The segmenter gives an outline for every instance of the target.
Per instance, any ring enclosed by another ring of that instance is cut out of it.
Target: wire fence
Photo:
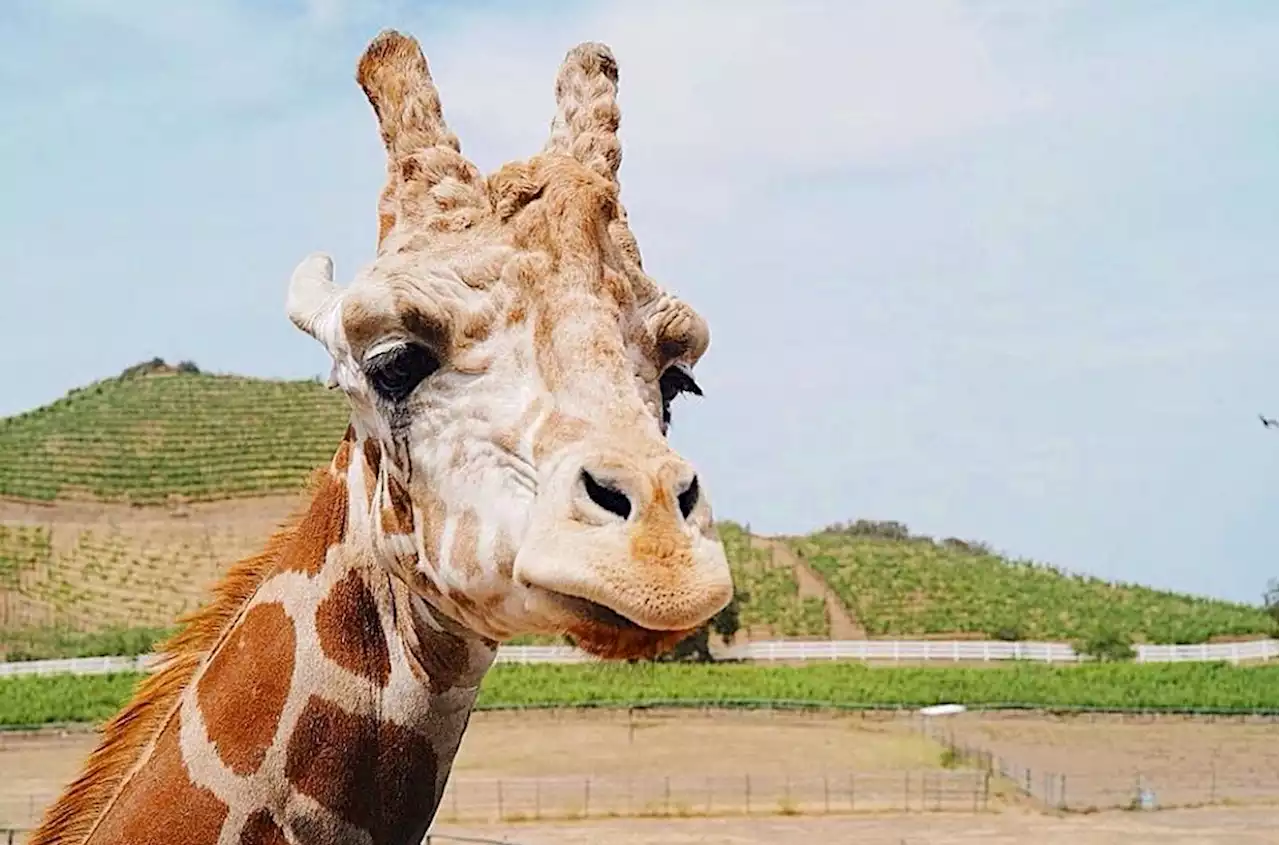
[[[792,775],[763,772],[729,775],[581,776],[540,776],[489,778],[451,777],[435,817],[438,823],[474,823],[631,818],[677,818],[703,816],[816,815],[879,812],[979,811],[988,808],[991,772],[970,769],[843,772]],[[0,800],[0,815],[33,826],[56,794],[26,794]]]
[[[1081,811],[1112,809],[1148,810],[1221,804],[1269,803],[1277,801],[1277,772],[1274,765],[1266,772],[1209,761],[1201,770],[1184,767],[1133,768],[1128,770],[1093,771],[1062,771],[1032,767],[963,739],[957,740],[953,731],[930,719],[923,719],[922,730],[945,747],[948,764],[975,768],[1001,779],[1019,794],[1050,809]]]
[[[977,811],[988,807],[991,774],[985,771],[960,769],[865,772],[832,772],[794,776],[772,773],[717,775],[522,777],[493,779],[451,778],[436,817],[442,822],[480,822],[631,817],[676,817],[754,815],[814,815],[880,811],[884,812]]]

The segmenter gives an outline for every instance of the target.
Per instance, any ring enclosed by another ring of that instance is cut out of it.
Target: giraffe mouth
[[[631,632],[662,633],[654,629],[647,628],[636,623],[614,610],[603,604],[564,593],[543,588],[559,605],[575,616],[596,624]]]
[[[568,626],[566,632],[578,647],[601,659],[650,659],[667,652],[692,633],[694,629],[672,631],[647,628],[636,623],[603,604],[562,593],[548,590],[547,593],[577,620]]]

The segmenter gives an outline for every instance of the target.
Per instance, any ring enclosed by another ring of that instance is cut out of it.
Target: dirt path
[[[800,598],[817,598],[824,601],[830,628],[830,638],[834,640],[854,640],[867,639],[867,632],[856,621],[843,603],[825,580],[804,561],[797,557],[784,541],[769,539],[763,541],[771,551],[775,566],[791,566],[797,581]]]

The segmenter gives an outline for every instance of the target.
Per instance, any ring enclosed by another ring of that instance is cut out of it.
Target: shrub
[[[1135,653],[1129,636],[1113,630],[1101,630],[1093,633],[1072,645],[1078,653],[1105,662],[1113,662],[1130,661],[1134,659]]]

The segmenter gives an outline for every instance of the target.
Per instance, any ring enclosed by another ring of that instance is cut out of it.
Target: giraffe
[[[351,422],[329,465],[312,475],[308,504],[253,556],[233,565],[205,603],[160,650],[162,662],[111,721],[80,774],[48,810],[31,845],[358,843],[417,843],[434,817],[482,680],[501,641],[523,633],[563,633],[601,659],[640,657],[670,648],[726,605],[734,589],[705,490],[692,467],[666,443],[673,399],[683,393],[701,394],[691,372],[710,344],[705,320],[648,276],[619,198],[617,65],[607,46],[585,42],[569,51],[555,79],[556,112],[543,150],[483,177],[447,126],[427,63],[415,39],[387,29],[372,40],[358,62],[356,77],[375,113],[387,155],[387,182],[378,198],[377,254],[344,289],[335,285],[332,260],[318,252],[301,261],[290,279],[286,305],[290,322],[323,345],[333,362],[329,385],[347,395]]]

